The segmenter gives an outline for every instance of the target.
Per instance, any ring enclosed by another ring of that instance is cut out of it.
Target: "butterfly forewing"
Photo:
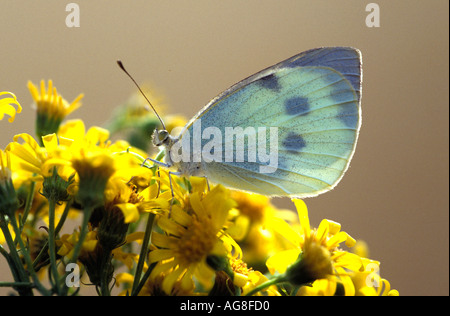
[[[222,142],[221,152],[215,155],[216,159],[203,164],[203,171],[210,180],[241,190],[250,191],[270,196],[281,195],[300,197],[313,196],[329,190],[335,186],[347,169],[355,147],[360,125],[360,110],[361,64],[359,51],[349,48],[323,48],[305,52],[264,70],[240,82],[221,94],[207,105],[186,127],[186,131],[193,135],[194,123],[201,123],[202,136],[204,130],[211,126],[220,131]],[[263,153],[272,154],[276,140],[276,166],[274,156],[270,162],[272,167],[270,172],[261,172],[261,168],[269,164]],[[207,132],[201,140],[201,148],[206,148],[212,152],[220,149],[207,147],[211,137]],[[244,141],[237,141],[239,130],[245,135]],[[277,131],[276,137],[271,137],[270,128]],[[230,131],[237,132],[231,137],[226,133]],[[261,128],[266,128],[264,135]]]

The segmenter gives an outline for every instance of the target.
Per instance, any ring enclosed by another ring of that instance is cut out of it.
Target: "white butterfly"
[[[163,130],[156,130],[153,139],[154,145],[163,147],[166,162],[153,161],[165,167],[175,167],[181,176],[206,176],[209,180],[235,189],[253,192],[269,196],[311,197],[328,191],[335,187],[347,170],[355,149],[361,122],[361,109],[360,105],[362,76],[361,52],[351,47],[326,47],[306,51],[244,79],[226,90],[208,103],[184,128],[178,137],[173,137],[166,131],[163,123]],[[234,132],[231,137],[227,132]]]

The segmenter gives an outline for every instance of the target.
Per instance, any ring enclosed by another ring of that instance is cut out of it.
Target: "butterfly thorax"
[[[186,160],[180,159],[180,156],[177,151],[181,149],[174,145],[181,139],[176,137],[171,136],[166,130],[160,130],[156,129],[152,136],[153,144],[158,147],[163,147],[165,164],[169,167],[173,167],[177,170],[180,175],[189,176],[204,176],[203,167],[204,161],[199,162],[195,162],[192,156]]]

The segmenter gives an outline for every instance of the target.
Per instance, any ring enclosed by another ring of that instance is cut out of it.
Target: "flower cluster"
[[[80,106],[81,95],[69,104],[48,81],[48,89],[42,80],[40,91],[31,83],[27,85],[36,104],[36,136],[25,133],[18,134],[0,152],[0,251],[2,258],[10,268],[12,282],[0,281],[0,287],[9,287],[20,295],[78,295],[93,289],[100,295],[227,295],[231,296],[268,295],[398,295],[379,274],[379,262],[368,258],[360,251],[350,251],[358,243],[334,221],[324,219],[317,228],[310,226],[306,205],[300,200],[292,200],[298,212],[277,209],[267,197],[231,190],[221,185],[210,185],[205,178],[185,178],[172,175],[167,171],[147,162],[145,148],[138,148],[144,134],[149,135],[158,124],[154,118],[136,110],[143,104],[131,100],[110,120],[109,129],[98,127],[86,128],[82,120],[66,120],[66,116]],[[11,123],[22,108],[13,93],[1,92],[0,119],[7,113]],[[113,132],[131,128],[137,112],[141,113],[130,141],[111,139]],[[174,126],[184,123],[180,116],[172,116],[167,126]],[[155,153],[153,159],[162,159],[161,154]]]

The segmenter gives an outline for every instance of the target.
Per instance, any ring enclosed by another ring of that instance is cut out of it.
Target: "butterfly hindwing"
[[[240,82],[217,97],[209,104],[187,125],[186,130],[193,133],[193,122],[201,120],[202,131],[212,126],[221,131],[223,152],[216,156],[217,160],[204,164],[204,172],[210,180],[235,188],[271,196],[284,195],[299,197],[313,196],[329,190],[335,186],[346,170],[354,151],[360,125],[360,65],[359,52],[352,49],[342,48],[325,48],[311,51],[297,55]],[[277,149],[276,166],[269,172],[260,172],[270,163],[259,155],[262,148],[269,154],[275,140]],[[261,142],[260,128],[266,128],[265,141]],[[270,127],[277,129],[276,139],[270,137]],[[237,133],[232,137],[227,137],[227,132],[231,129]],[[237,139],[242,132],[245,136],[241,143]],[[208,139],[202,139],[202,148],[208,143]],[[244,151],[244,156],[239,159],[239,150]]]

